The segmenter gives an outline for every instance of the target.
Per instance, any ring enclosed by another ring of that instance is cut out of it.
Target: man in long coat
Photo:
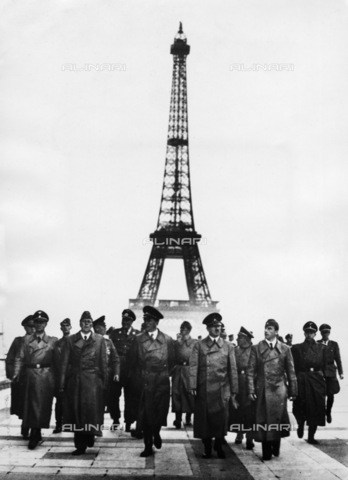
[[[237,435],[235,441],[236,444],[242,444],[244,432],[246,435],[246,447],[249,451],[254,447],[253,436],[253,426],[255,422],[255,403],[249,397],[248,391],[247,370],[251,354],[253,334],[242,326],[237,337],[237,341],[238,345],[235,349],[236,365],[237,365],[239,386],[239,392],[236,398],[239,407],[236,409],[230,404],[230,418],[229,422],[231,426],[231,431],[237,431]]]
[[[180,327],[180,336],[175,342],[174,346],[175,350],[175,368],[172,377],[172,411],[175,412],[176,417],[173,425],[178,429],[181,429],[182,417],[182,413],[186,413],[186,425],[191,425],[191,416],[194,410],[194,398],[191,393],[189,387],[189,361],[194,346],[197,340],[191,338],[190,333],[192,329],[192,325],[188,321],[184,321]]]
[[[104,339],[101,335],[92,332],[93,321],[90,312],[84,311],[81,317],[80,324],[81,330],[77,333],[68,337],[63,346],[60,379],[60,391],[65,393],[65,400],[63,417],[65,432],[68,426],[74,433],[74,441],[76,450],[71,453],[74,455],[80,455],[86,452],[86,448],[94,446],[95,435],[101,436],[102,432],[104,413],[104,387],[106,383],[108,374],[107,365],[106,345]]]
[[[334,401],[334,395],[340,392],[340,386],[337,377],[337,370],[341,381],[344,377],[343,370],[339,346],[337,342],[329,339],[331,328],[329,324],[322,324],[319,328],[322,338],[317,342],[326,346],[325,353],[325,368],[324,372],[326,383],[326,394],[327,398],[326,407],[326,418],[328,423],[332,422],[331,412]]]
[[[42,439],[41,432],[41,428],[49,428],[52,408],[53,398],[55,390],[56,372],[57,364],[55,354],[55,345],[58,339],[47,335],[45,331],[49,318],[47,314],[40,309],[33,316],[35,330],[35,334],[25,337],[21,347],[20,352],[15,361],[14,381],[20,378],[21,372],[24,368],[26,372],[25,383],[23,418],[23,427],[30,430],[30,435],[28,449],[34,449]]]
[[[195,396],[194,421],[194,437],[202,439],[205,451],[202,458],[210,458],[212,450],[212,439],[215,438],[214,447],[219,458],[225,458],[225,454],[222,448],[223,441],[228,429],[230,398],[235,408],[237,407],[235,397],[238,392],[238,376],[235,359],[234,348],[230,343],[223,340],[220,335],[222,326],[220,313],[211,313],[203,321],[209,333],[207,337],[195,344],[190,358],[190,376],[189,380],[191,393]]]
[[[132,373],[129,368],[128,356],[136,335],[140,332],[132,327],[132,325],[136,318],[135,313],[129,309],[122,310],[122,327],[113,329],[109,336],[116,349],[120,359],[120,377],[119,382],[112,382],[110,394],[112,398],[110,405],[110,414],[113,420],[113,429],[117,429],[120,422],[121,411],[120,408],[120,399],[123,388],[124,398],[124,411],[125,431],[130,432],[131,424],[137,419],[138,407],[138,401],[139,395],[137,386],[131,381],[135,378],[130,378]]]
[[[174,365],[174,343],[173,339],[159,330],[158,327],[159,320],[164,317],[158,310],[150,306],[145,306],[143,309],[145,326],[145,331],[136,336],[129,356],[131,364],[131,369],[136,369],[140,372],[141,386],[141,393],[138,418],[138,428],[143,430],[145,448],[141,455],[144,458],[153,454],[152,445],[159,449],[162,447],[162,440],[160,434],[161,427],[167,425],[167,416],[169,408],[170,398],[170,375]]]
[[[63,396],[59,389],[59,374],[61,362],[61,358],[62,348],[66,338],[70,335],[71,327],[72,329],[70,318],[66,318],[60,322],[60,328],[64,336],[57,341],[55,346],[56,350],[57,361],[58,365],[56,375],[56,385],[55,398],[56,396],[55,412],[56,426],[54,430],[53,429],[53,434],[62,433],[63,411]]]
[[[14,375],[15,359],[19,355],[21,347],[26,337],[33,334],[35,331],[33,319],[33,315],[28,315],[21,323],[27,333],[21,337],[16,337],[13,341],[7,354],[5,363],[6,365],[6,377],[10,380],[12,380]],[[11,383],[11,398],[10,415],[17,415],[19,419],[23,418],[25,383],[26,372],[23,367],[17,381]],[[29,429],[22,425],[21,429],[21,433],[24,439],[29,439]]]
[[[106,330],[105,315],[93,321],[93,326],[95,333],[103,336],[106,345],[107,363],[108,374],[107,377],[107,382],[105,386],[105,393],[104,397],[105,405],[110,413],[114,399],[112,395],[112,388],[113,382],[119,382],[120,376],[120,359],[118,355],[117,351],[113,343],[106,334]]]
[[[291,426],[287,410],[288,390],[291,401],[297,396],[297,384],[292,355],[289,347],[276,339],[279,326],[275,320],[271,319],[265,323],[265,339],[253,346],[247,371],[249,396],[251,400],[256,401],[256,413],[254,433],[254,439],[258,442],[262,442],[263,460],[270,460],[273,456],[279,456],[281,438],[290,435]]]
[[[293,405],[293,412],[298,424],[298,428],[297,433],[299,438],[302,438],[304,433],[304,425],[307,421],[308,429],[308,443],[317,444],[318,442],[314,437],[318,426],[325,426],[325,406],[326,384],[324,375],[325,365],[325,346],[316,342],[314,338],[318,329],[315,323],[310,321],[305,324],[303,328],[305,337],[305,342],[292,346],[292,351],[298,383],[298,396]]]

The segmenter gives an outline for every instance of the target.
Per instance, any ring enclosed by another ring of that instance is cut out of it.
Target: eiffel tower
[[[186,320],[193,321],[196,326],[200,325],[204,317],[209,313],[217,310],[217,301],[212,301],[203,267],[198,246],[201,236],[195,229],[192,205],[189,163],[189,147],[187,101],[186,56],[190,53],[190,48],[180,22],[179,30],[169,51],[173,56],[173,71],[165,168],[161,202],[156,231],[149,236],[153,244],[150,256],[142,282],[136,299],[129,299],[129,306],[141,317],[141,310],[144,305],[152,305],[159,309],[170,322],[166,322],[166,333],[178,333],[181,321]],[[183,260],[189,300],[158,300],[157,297],[163,271],[164,263],[167,258]]]

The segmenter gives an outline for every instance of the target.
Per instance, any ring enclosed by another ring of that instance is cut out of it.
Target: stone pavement
[[[126,478],[148,478],[189,480],[202,479],[264,480],[274,479],[295,480],[305,479],[328,480],[348,479],[348,422],[348,408],[340,406],[334,412],[334,420],[332,424],[318,430],[317,437],[322,443],[317,447],[310,445],[304,440],[298,439],[294,430],[289,438],[282,441],[280,457],[267,462],[261,461],[261,444],[256,444],[254,451],[247,451],[244,445],[234,445],[235,434],[227,434],[226,460],[214,458],[207,460],[202,459],[202,445],[200,440],[193,439],[192,426],[178,431],[172,426],[174,418],[173,413],[168,416],[168,427],[162,430],[163,445],[161,450],[156,450],[154,456],[147,458],[140,458],[140,453],[143,449],[143,442],[132,438],[121,429],[115,432],[105,430],[102,438],[97,439],[94,448],[88,449],[85,455],[78,457],[70,456],[74,449],[72,435],[68,433],[53,435],[51,430],[43,430],[44,442],[33,451],[27,449],[28,442],[23,440],[19,434],[20,424],[17,417],[8,415],[8,410],[0,410],[0,478],[12,479],[39,480],[54,477],[58,479],[99,478],[113,479]],[[106,425],[111,423],[106,414]]]

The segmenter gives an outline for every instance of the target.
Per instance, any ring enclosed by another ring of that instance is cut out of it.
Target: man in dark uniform
[[[49,428],[55,387],[57,362],[55,345],[58,339],[47,335],[45,331],[49,318],[45,311],[39,310],[33,316],[35,330],[35,334],[25,337],[21,347],[20,352],[15,361],[15,368],[13,380],[19,379],[22,370],[26,369],[23,417],[23,427],[30,429],[30,435],[28,449],[34,449],[42,439],[41,432],[41,428]]]
[[[238,345],[235,349],[236,365],[237,365],[239,386],[239,392],[236,399],[239,405],[237,409],[233,408],[231,404],[229,424],[230,423],[232,431],[237,431],[237,435],[235,441],[236,444],[241,444],[243,440],[243,434],[246,433],[246,449],[251,450],[254,446],[252,429],[255,419],[255,402],[251,401],[248,394],[247,369],[250,358],[252,345],[253,333],[242,327],[241,327],[237,337],[237,341]]]
[[[105,316],[102,316],[93,322],[93,327],[96,334],[102,335],[106,344],[107,362],[108,374],[107,378],[107,382],[105,386],[105,393],[104,397],[105,403],[109,413],[112,408],[112,404],[113,400],[112,393],[112,386],[113,382],[119,382],[120,374],[120,359],[113,343],[106,334],[106,329]]]
[[[191,425],[191,416],[194,410],[194,399],[189,390],[189,361],[194,345],[197,341],[191,338],[190,333],[192,329],[192,325],[188,321],[184,321],[180,327],[180,336],[175,342],[174,346],[175,350],[175,368],[172,377],[172,411],[175,412],[176,419],[175,417],[174,425],[177,429],[181,429],[182,417],[182,413],[186,413],[186,425]]]
[[[204,339],[195,343],[190,359],[190,391],[195,397],[194,420],[194,438],[201,438],[205,449],[203,458],[210,458],[212,451],[212,439],[215,438],[214,448],[219,458],[225,458],[225,454],[222,448],[223,442],[228,429],[229,405],[231,398],[234,408],[238,407],[235,398],[238,391],[238,376],[233,345],[221,339],[222,318],[219,313],[211,313],[202,321],[210,334]]]
[[[55,345],[58,362],[58,367],[56,383],[56,387],[55,398],[56,396],[55,412],[56,426],[54,430],[53,429],[53,434],[62,433],[63,409],[63,395],[59,391],[59,372],[61,361],[61,355],[63,343],[70,334],[71,328],[72,328],[70,318],[65,318],[60,324],[60,328],[64,336],[58,340]]]
[[[26,332],[25,336],[15,338],[11,345],[6,358],[6,377],[12,381],[14,374],[15,358],[19,355],[21,346],[22,346],[23,342],[26,337],[35,333],[34,323],[32,315],[28,315],[21,323]],[[11,382],[11,398],[10,415],[17,415],[19,419],[23,418],[23,405],[25,389],[25,369],[22,370],[17,382]],[[29,428],[21,426],[21,433],[24,439],[29,439]]]
[[[297,433],[299,438],[303,438],[305,421],[308,427],[308,443],[315,444],[319,443],[314,437],[316,431],[318,426],[325,426],[325,404],[326,384],[324,375],[325,363],[325,346],[316,342],[314,338],[318,329],[317,325],[313,322],[309,321],[303,327],[305,338],[305,342],[292,346],[292,351],[298,383],[298,396],[294,402],[293,407],[293,413],[297,421],[298,425]]]
[[[334,395],[340,391],[340,387],[336,375],[336,370],[338,370],[339,376],[342,381],[344,377],[339,346],[337,342],[329,339],[331,328],[329,324],[322,324],[319,328],[322,338],[322,339],[317,342],[326,346],[325,355],[326,363],[324,373],[326,381],[326,394],[327,398],[326,407],[326,418],[328,423],[332,422],[331,412],[334,401]]]
[[[132,388],[130,384],[130,372],[129,368],[128,355],[135,338],[139,331],[133,328],[132,325],[136,318],[136,316],[133,311],[129,309],[125,309],[122,313],[122,328],[115,329],[110,333],[110,337],[115,347],[120,358],[120,381],[116,383],[112,381],[111,390],[112,400],[110,406],[110,414],[113,420],[112,428],[116,430],[120,422],[121,411],[120,410],[120,399],[123,388],[124,398],[124,411],[125,431],[130,432],[131,424],[136,420],[138,407],[137,400],[137,396],[133,394]]]
[[[255,440],[262,443],[263,460],[271,460],[272,456],[278,457],[280,453],[281,438],[290,436],[291,425],[287,409],[287,398],[294,400],[297,394],[297,384],[292,355],[289,347],[276,338],[279,331],[279,324],[273,319],[268,319],[265,325],[265,339],[252,347],[249,364],[247,370],[249,398],[256,403],[255,426],[253,434]]]
[[[140,371],[141,381],[141,393],[138,418],[139,428],[143,430],[145,448],[141,455],[144,458],[153,454],[152,445],[159,449],[162,447],[162,440],[160,434],[161,427],[167,425],[167,417],[170,401],[170,375],[174,366],[174,343],[173,339],[159,330],[158,327],[159,320],[164,317],[158,310],[151,306],[144,306],[143,311],[146,331],[136,336],[131,351],[130,358],[132,369],[136,368]]]
[[[289,333],[290,334],[288,334],[285,336],[286,344],[287,345],[290,347],[292,347],[292,345],[293,335]]]
[[[82,315],[80,321],[81,330],[77,333],[66,338],[62,350],[62,359],[60,375],[60,391],[65,393],[65,397],[63,418],[65,431],[68,425],[74,433],[74,442],[76,450],[71,453],[75,455],[83,455],[88,447],[93,447],[96,434],[101,437],[104,417],[104,390],[108,373],[107,366],[106,343],[101,335],[92,332],[93,321],[90,312],[86,311]]]

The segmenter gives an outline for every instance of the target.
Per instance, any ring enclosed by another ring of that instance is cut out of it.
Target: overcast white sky
[[[196,229],[207,241],[199,248],[213,299],[218,300],[229,333],[236,333],[242,325],[253,330],[260,339],[266,318],[277,318],[283,334],[293,331],[295,342],[302,341],[302,325],[309,320],[333,325],[332,337],[347,343],[347,275],[348,71],[347,56],[348,40],[347,4],[343,1],[321,0],[168,1],[66,0],[1,2],[1,101],[0,208],[1,313],[7,347],[15,336],[23,333],[19,323],[27,315],[41,308],[51,316],[47,333],[59,335],[59,322],[69,315],[76,329],[83,310],[90,310],[95,318],[105,313],[108,325],[119,325],[121,310],[137,295],[151,249],[142,242],[156,227],[164,170],[172,68],[171,45],[181,20],[192,51],[188,58],[188,86],[191,177]],[[166,266],[159,297],[186,298],[182,263]],[[77,65],[111,63],[123,65],[124,71],[63,71],[62,66],[69,63]],[[294,71],[232,71],[230,65],[240,63],[249,68],[254,64],[292,64]]]

